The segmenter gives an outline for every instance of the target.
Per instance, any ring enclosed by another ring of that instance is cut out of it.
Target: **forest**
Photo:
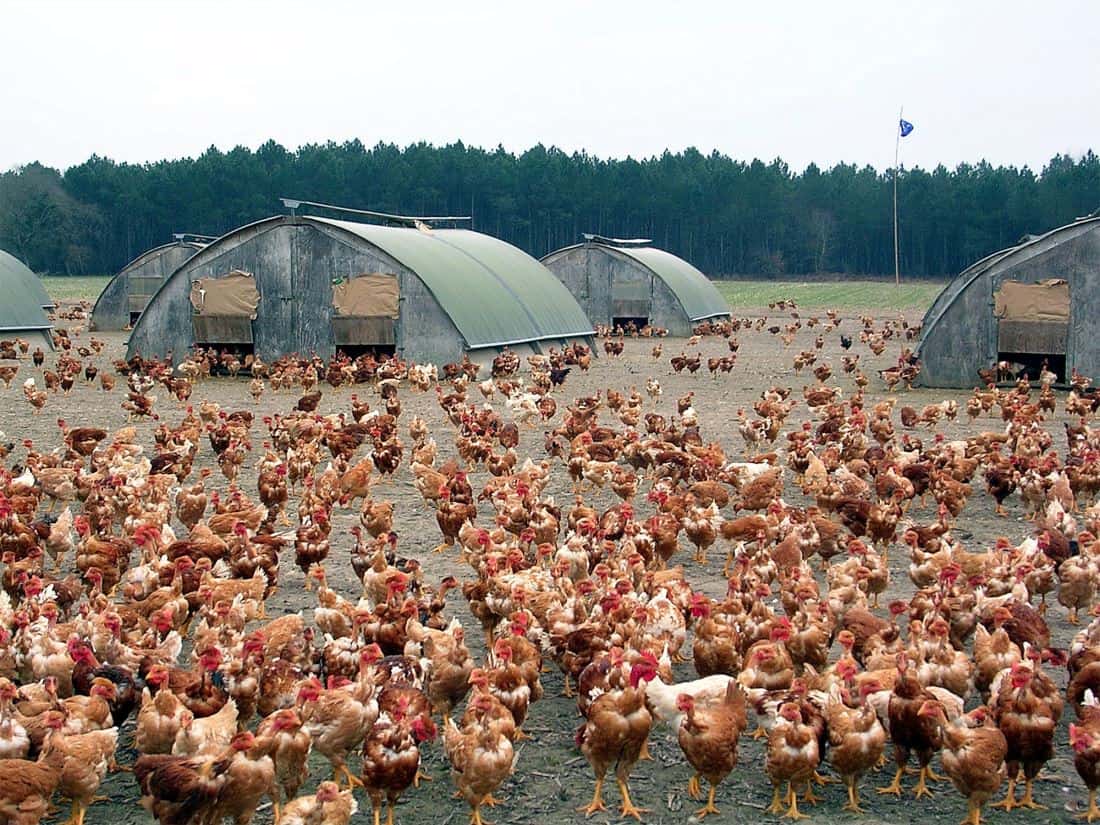
[[[254,151],[241,146],[224,153],[213,146],[198,157],[131,165],[96,156],[63,172],[34,162],[0,174],[0,246],[43,274],[111,274],[145,249],[170,241],[173,231],[218,235],[246,223],[284,211],[276,198],[284,196],[411,215],[471,215],[473,228],[504,239],[537,256],[579,240],[584,231],[617,237],[646,237],[715,277],[738,274],[768,277],[825,272],[844,277],[891,274],[894,267],[891,202],[894,171],[841,163],[825,170],[813,164],[797,173],[781,160],[744,162],[717,152],[706,155],[692,149],[645,159],[604,159],[537,145],[521,153],[463,145],[329,143],[290,150],[271,140]],[[1090,150],[1082,156],[1055,155],[1040,171],[978,163],[924,170],[902,168],[898,180],[902,277],[947,278],[982,256],[1100,208],[1100,158]]]

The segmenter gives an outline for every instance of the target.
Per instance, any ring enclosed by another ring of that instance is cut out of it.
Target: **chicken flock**
[[[786,300],[770,307],[787,317],[705,322],[675,347],[656,329],[603,330],[603,356],[579,343],[522,359],[507,348],[483,368],[469,359],[439,367],[387,357],[287,357],[268,365],[251,356],[199,349],[176,366],[151,359],[106,362],[104,341],[61,330],[56,356],[17,341],[0,342],[0,382],[23,385],[0,396],[13,421],[59,408],[78,416],[66,394],[121,391],[126,423],[77,427],[59,415],[54,438],[0,437],[0,823],[38,823],[61,797],[81,825],[109,772],[130,771],[134,796],[161,824],[247,822],[270,803],[277,823],[348,823],[360,807],[392,825],[399,801],[428,779],[422,757],[439,747],[475,825],[486,806],[507,805],[507,781],[523,764],[535,704],[575,701],[578,714],[567,778],[576,781],[586,761],[595,782],[585,816],[606,810],[605,785],[613,778],[621,817],[646,815],[629,780],[653,742],[676,742],[698,819],[719,813],[717,791],[730,774],[763,769],[773,788],[769,814],[801,819],[826,781],[842,782],[848,811],[861,812],[869,774],[887,771],[877,794],[923,798],[949,779],[978,825],[984,806],[1041,809],[1035,781],[1056,753],[1070,757],[1088,793],[1086,820],[1100,820],[1100,613],[1094,605],[1100,572],[1100,431],[1090,428],[1098,398],[1076,372],[1059,398],[1051,371],[1001,387],[987,373],[965,403],[903,404],[921,368],[909,345],[918,332],[901,321],[807,317]],[[811,370],[813,384],[769,387],[720,426],[703,425],[693,390],[664,402],[661,383],[735,380],[741,336],[774,336],[786,351],[808,331],[813,347],[793,356],[793,376]],[[1006,515],[1006,502],[1020,514],[991,546],[965,545],[978,507]],[[613,389],[628,350],[652,366],[642,388]],[[897,361],[878,372],[877,401],[862,366],[899,344]],[[411,537],[404,525],[417,512],[431,513],[439,536]],[[600,391],[570,398],[573,373],[600,375]],[[739,764],[739,741],[764,739],[761,764]],[[975,433],[949,440],[942,430],[963,412]],[[402,406],[438,407],[435,427]],[[215,386],[238,402],[225,407],[202,395]],[[839,363],[823,355],[827,337],[840,335]],[[557,669],[564,696],[549,696],[544,681]]]

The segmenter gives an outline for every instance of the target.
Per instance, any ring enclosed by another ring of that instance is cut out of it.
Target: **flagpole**
[[[903,105],[899,110],[898,122],[896,125],[895,158],[893,181],[893,224],[895,271],[895,285],[900,289],[900,268],[898,222],[897,195],[899,157],[901,130],[901,123],[903,116]]]

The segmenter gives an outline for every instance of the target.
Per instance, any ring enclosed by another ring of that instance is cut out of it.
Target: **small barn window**
[[[1064,280],[1053,279],[1035,283],[1005,281],[995,295],[995,315],[998,321],[998,360],[1013,364],[1016,375],[1037,379],[1044,363],[1064,382],[1066,375],[1066,359],[1071,311],[1069,284]]]
[[[260,296],[251,273],[235,270],[221,277],[199,279],[192,282],[190,299],[193,310],[192,319],[195,346],[214,347],[240,354],[249,354],[253,352],[253,335],[252,322],[256,319]]]
[[[396,340],[396,325],[399,314],[399,285],[396,275],[381,273],[370,273],[352,277],[335,285],[333,289],[333,328],[334,342],[339,350],[352,357],[368,352],[393,353]]]

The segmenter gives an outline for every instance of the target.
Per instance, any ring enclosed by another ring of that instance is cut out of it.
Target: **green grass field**
[[[41,278],[48,294],[56,301],[69,301],[86,300],[94,302],[109,281],[111,276],[82,276],[74,277],[52,276],[45,276]]]
[[[782,299],[792,299],[801,307],[809,309],[832,309],[925,310],[945,284],[933,282],[916,282],[902,283],[900,287],[888,282],[873,281],[813,282],[777,281],[715,281],[716,285],[736,314],[738,307],[761,307]]]
[[[897,287],[890,283],[880,281],[808,282],[786,281],[717,281],[716,285],[736,313],[738,307],[761,307],[781,299],[794,299],[799,306],[812,309],[924,310],[944,286],[940,282],[909,282]],[[56,300],[74,301],[83,299],[94,302],[109,280],[110,276],[93,276],[71,277],[46,276],[42,278],[48,293]]]

